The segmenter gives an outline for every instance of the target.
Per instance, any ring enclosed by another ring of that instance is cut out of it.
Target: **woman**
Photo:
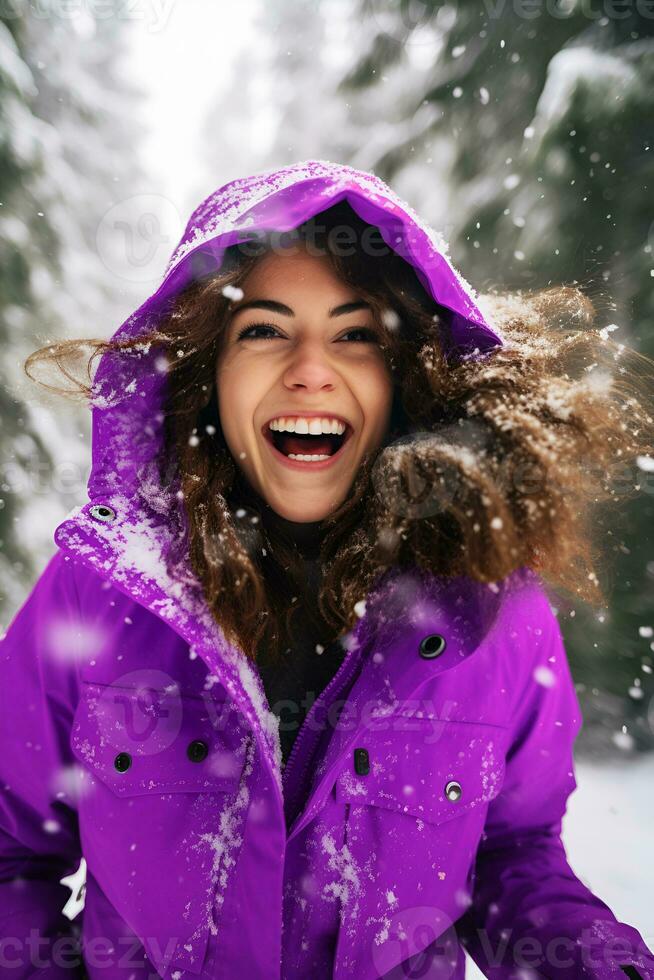
[[[339,164],[311,161],[226,184],[196,209],[157,290],[106,343],[90,344],[102,357],[87,394],[93,403],[93,461],[87,501],[55,528],[56,551],[4,638],[0,687],[10,693],[3,717],[3,933],[16,939],[6,958],[15,976],[66,976],[82,968],[90,978],[289,978],[464,977],[464,947],[489,977],[654,977],[654,958],[640,936],[575,877],[560,840],[561,819],[574,784],[572,746],[582,720],[559,628],[544,579],[592,603],[601,598],[588,504],[612,496],[605,480],[616,457],[628,463],[650,449],[651,417],[631,372],[614,372],[632,356],[593,329],[591,303],[573,288],[480,299],[455,271],[434,232],[378,178]],[[87,865],[85,908],[73,923],[60,913],[67,893],[61,882],[84,854]],[[64,362],[81,347],[70,342],[35,351],[25,366]],[[81,946],[83,966],[70,948],[62,964],[61,944],[72,936]],[[45,967],[34,967],[32,935]]]

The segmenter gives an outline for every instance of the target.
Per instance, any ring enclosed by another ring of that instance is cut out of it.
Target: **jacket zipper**
[[[306,734],[309,723],[320,704],[327,700],[339,683],[344,687],[344,682],[350,679],[348,672],[352,675],[353,671],[349,669],[357,663],[357,655],[361,655],[361,647],[357,646],[347,652],[347,653],[336,673],[319,696],[312,704],[297,735],[290,752],[282,777],[284,786],[286,790],[291,782],[289,775],[292,771],[302,747],[302,742],[309,738]],[[289,807],[289,815],[293,820],[294,806],[300,790],[303,785],[315,745],[322,732],[320,729],[311,731],[313,739],[310,743],[306,755],[303,767],[297,779],[293,793],[288,799]]]

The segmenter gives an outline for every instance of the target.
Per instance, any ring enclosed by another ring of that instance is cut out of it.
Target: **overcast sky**
[[[154,14],[132,24],[129,57],[129,69],[138,85],[146,91],[147,97],[139,115],[143,114],[143,162],[152,183],[152,192],[162,194],[176,204],[185,220],[201,198],[196,199],[197,188],[205,174],[207,162],[202,153],[203,125],[207,111],[221,90],[226,92],[235,80],[232,68],[234,56],[248,44],[258,0],[182,0],[156,5],[164,11],[158,19]]]

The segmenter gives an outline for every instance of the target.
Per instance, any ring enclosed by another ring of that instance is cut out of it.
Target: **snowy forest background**
[[[234,177],[310,157],[345,162],[381,175],[450,241],[452,259],[476,289],[580,283],[597,302],[602,325],[617,324],[613,338],[654,357],[654,5],[623,0],[458,0],[241,0],[143,0],[109,3],[90,0],[4,0],[0,17],[0,292],[1,384],[0,621],[6,626],[54,550],[53,529],[84,498],[90,462],[90,416],[86,408],[41,393],[21,372],[27,353],[56,337],[107,337],[154,290],[191,209],[215,187]],[[564,827],[571,863],[584,880],[652,942],[654,923],[645,896],[654,759],[654,474],[642,473],[641,492],[612,513],[606,552],[611,605],[607,614],[563,601],[558,610],[586,722],[577,743],[579,784]]]

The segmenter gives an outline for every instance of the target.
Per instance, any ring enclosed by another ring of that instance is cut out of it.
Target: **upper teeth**
[[[293,432],[301,434],[344,434],[346,426],[336,419],[324,418],[279,417],[270,421],[269,426],[270,430]]]

